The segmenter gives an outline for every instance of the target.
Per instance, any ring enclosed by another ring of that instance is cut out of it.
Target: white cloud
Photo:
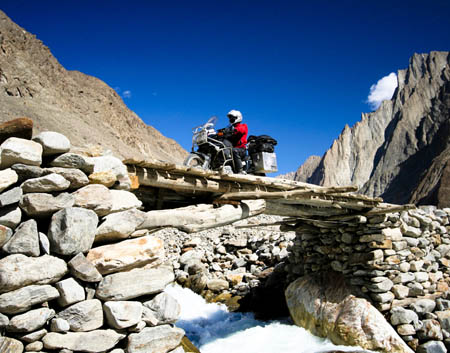
[[[397,77],[396,73],[390,73],[389,75],[382,78],[375,84],[370,87],[370,92],[367,99],[367,102],[371,108],[371,109],[376,110],[381,104],[382,100],[390,100],[398,84]]]
[[[129,90],[127,90],[123,92],[122,96],[125,98],[131,98],[131,91]]]

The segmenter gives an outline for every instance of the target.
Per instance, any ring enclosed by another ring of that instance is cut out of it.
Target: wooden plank
[[[349,213],[349,211],[344,209],[329,208],[319,207],[314,207],[306,205],[292,204],[288,204],[267,200],[266,203],[266,209],[265,213],[271,215],[286,216],[290,217],[313,216],[321,216],[340,215],[344,215]]]

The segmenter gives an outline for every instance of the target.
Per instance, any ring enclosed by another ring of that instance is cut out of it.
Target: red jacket
[[[233,147],[238,148],[246,148],[248,131],[248,128],[246,124],[239,123],[235,123],[237,124],[234,124],[234,130],[232,138]]]

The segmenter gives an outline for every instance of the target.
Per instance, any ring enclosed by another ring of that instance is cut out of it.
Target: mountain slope
[[[0,122],[23,116],[31,118],[34,122],[35,133],[46,130],[57,131],[67,136],[75,146],[83,148],[100,148],[104,150],[110,150],[122,158],[136,157],[140,158],[147,157],[168,161],[179,162],[185,157],[186,151],[174,141],[165,137],[152,127],[147,125],[133,112],[129,110],[115,91],[99,79],[76,71],[68,71],[62,67],[46,46],[34,36],[18,26],[0,11]]]
[[[401,203],[414,202],[439,204],[443,192],[438,197],[442,177],[448,161],[446,150],[449,141],[450,79],[450,54],[446,52],[432,52],[428,54],[415,54],[410,60],[408,69],[398,71],[398,87],[391,101],[384,101],[378,110],[372,113],[362,115],[362,119],[351,128],[346,126],[338,138],[324,155],[308,182],[327,186],[348,185],[352,184],[360,187],[362,192],[371,196],[381,196],[388,202]]]

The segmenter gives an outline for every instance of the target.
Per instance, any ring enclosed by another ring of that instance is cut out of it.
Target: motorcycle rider
[[[237,110],[232,110],[226,115],[229,119],[230,124],[233,128],[232,136],[228,138],[232,144],[233,148],[234,172],[237,173],[245,173],[243,170],[242,159],[245,158],[246,152],[247,137],[248,133],[248,129],[247,125],[242,123],[243,116],[241,112]]]

